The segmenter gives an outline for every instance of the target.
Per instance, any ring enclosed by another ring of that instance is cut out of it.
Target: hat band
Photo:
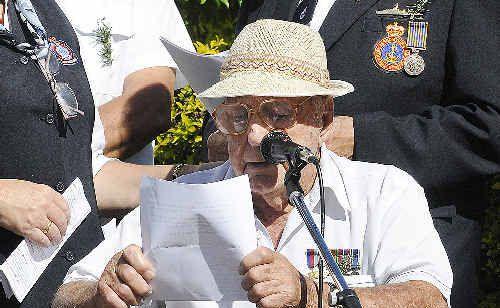
[[[274,55],[268,55],[242,54],[244,55],[229,56],[221,67],[220,76],[221,80],[226,78],[235,73],[246,71],[261,71],[271,73],[276,73],[282,75],[287,75],[290,77],[312,82],[322,85],[328,85],[329,78],[329,74],[328,70],[319,67],[313,64],[293,58],[287,57],[280,57],[278,58]]]

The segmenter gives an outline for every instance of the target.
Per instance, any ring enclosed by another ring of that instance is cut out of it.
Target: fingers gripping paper
[[[6,296],[10,298],[13,294],[19,302],[23,301],[25,297],[34,285],[64,244],[87,216],[91,210],[90,206],[85,196],[83,187],[79,178],[76,178],[63,194],[63,196],[67,203],[70,209],[70,220],[68,224],[65,236],[59,244],[43,247],[37,245],[28,240],[23,240],[0,267],[0,277]]]
[[[254,213],[248,177],[246,175],[224,181],[207,184],[183,184],[146,178],[142,181],[141,194],[141,228],[144,254],[153,262],[156,272],[156,277],[152,283],[154,300],[183,301],[229,301],[248,300],[240,285],[242,277],[238,274],[239,264],[242,258],[257,247]]]

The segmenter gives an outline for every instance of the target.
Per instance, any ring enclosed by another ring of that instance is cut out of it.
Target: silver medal
[[[404,69],[407,74],[411,76],[417,76],[421,74],[424,71],[425,67],[425,62],[423,58],[417,53],[412,53],[412,54],[408,56],[405,60],[404,65]]]

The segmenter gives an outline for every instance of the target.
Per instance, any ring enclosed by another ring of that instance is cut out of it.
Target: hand
[[[126,248],[115,255],[108,263],[99,281],[95,301],[95,306],[100,308],[102,307],[125,308],[131,305],[139,305],[142,299],[153,293],[149,284],[154,277],[154,270],[152,265],[143,254],[141,248],[135,245],[131,245]]]
[[[70,211],[66,202],[62,196],[47,185],[33,183],[28,181],[18,180],[0,180],[0,225],[1,227],[26,238],[40,245],[46,246],[60,242],[65,234],[70,215]]]
[[[299,307],[301,300],[301,275],[289,261],[282,255],[264,247],[259,247],[242,259],[240,266],[240,274],[244,275],[241,286],[247,293],[249,301],[257,304],[258,307]]]
[[[354,150],[354,126],[352,117],[342,116],[336,116],[331,124],[321,132],[321,140],[326,144],[327,148],[339,155],[347,158],[352,159]]]

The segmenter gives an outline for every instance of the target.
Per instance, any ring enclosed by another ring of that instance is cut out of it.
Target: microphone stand
[[[299,183],[301,175],[301,170],[308,164],[297,157],[288,157],[289,169],[285,176],[285,185],[290,203],[296,208],[315,243],[333,279],[335,285],[339,291],[337,294],[336,304],[346,308],[362,308],[361,304],[354,290],[350,289],[346,282],[342,273],[338,265],[334,259],[324,239],[314,221],[311,214],[304,201],[303,191]],[[323,301],[321,297],[318,301]]]

